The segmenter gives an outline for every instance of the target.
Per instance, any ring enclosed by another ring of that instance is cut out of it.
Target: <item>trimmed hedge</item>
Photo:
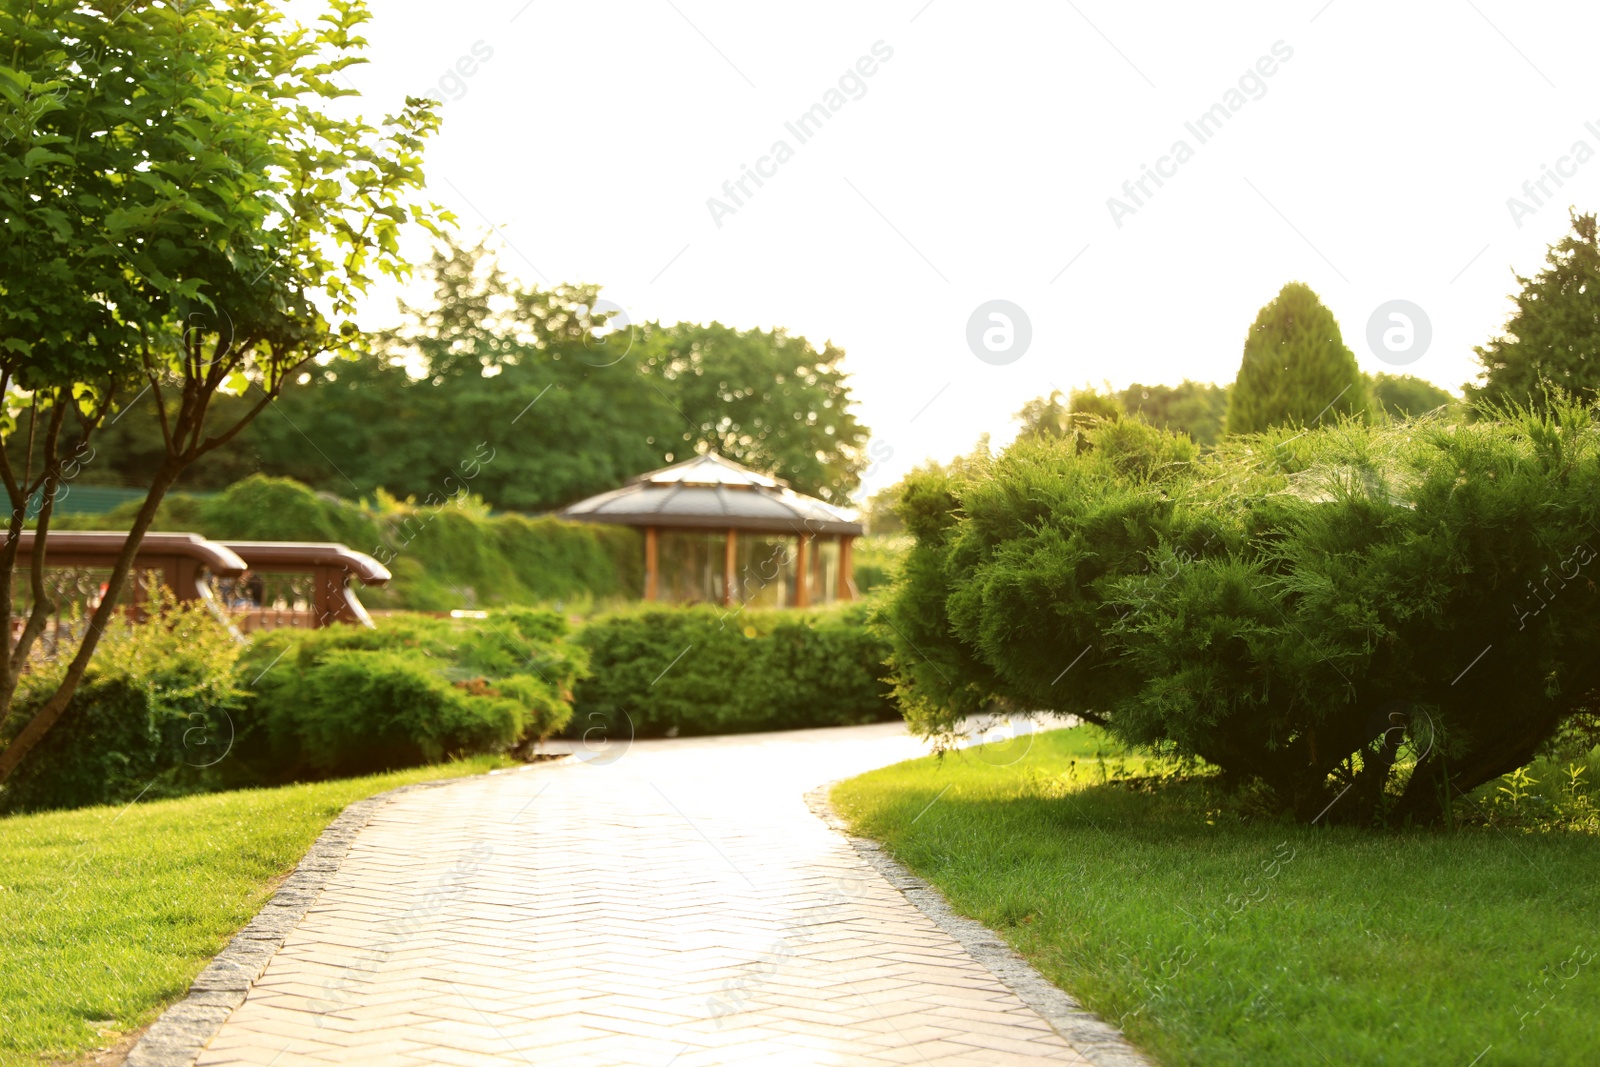
[[[388,586],[359,590],[360,599],[371,609],[445,610],[467,606],[525,605],[569,598],[634,598],[643,584],[643,552],[640,534],[630,528],[510,514],[491,515],[479,500],[458,494],[422,502],[401,501],[380,492],[375,500],[352,503],[288,479],[251,475],[216,495],[199,497],[173,492],[162,502],[153,530],[194,532],[215,539],[338,541],[378,558],[395,574]],[[126,528],[141,502],[131,502],[103,515],[60,516],[57,527],[85,529]]]
[[[571,715],[572,686],[585,670],[585,654],[566,640],[566,621],[554,612],[521,609],[498,612],[483,620],[452,620],[402,615],[386,617],[377,630],[345,625],[312,631],[282,630],[260,635],[241,662],[241,672],[253,679],[239,716],[241,745],[237,770],[263,782],[364,774],[474,754],[505,752],[549,736],[566,725]]]
[[[869,624],[870,606],[857,603],[818,611],[724,611],[709,606],[655,607],[602,616],[569,638],[565,617],[547,610],[506,609],[479,620],[399,614],[384,617],[376,629],[349,626],[261,633],[243,650],[220,622],[199,605],[167,606],[160,622],[115,624],[64,718],[0,791],[0,811],[64,807],[362,774],[485,753],[526,753],[533,743],[569,727],[577,736],[621,738],[783,730],[898,719],[887,675],[888,642]],[[53,689],[48,670],[30,675],[18,700],[25,710]]]
[[[884,664],[891,648],[869,624],[870,608],[862,602],[820,611],[731,611],[708,606],[660,607],[624,612],[596,619],[578,633],[575,640],[589,652],[591,671],[575,688],[572,734],[613,738],[731,733],[855,724],[898,718]]]

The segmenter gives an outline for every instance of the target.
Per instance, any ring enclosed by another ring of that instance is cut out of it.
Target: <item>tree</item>
[[[443,496],[456,462],[485,446],[494,456],[472,488],[495,508],[548,510],[620,485],[639,473],[708,449],[785,479],[799,491],[841,502],[858,483],[867,431],[855,417],[840,350],[827,345],[822,353],[783,332],[689,325],[627,324],[606,308],[595,285],[528,287],[506,274],[487,250],[445,238],[424,270],[435,286],[433,301],[403,308],[403,324],[373,338],[374,359],[357,363],[318,361],[300,372],[320,387],[293,392],[235,440],[191,468],[183,484],[188,490],[221,489],[251,472],[290,477],[322,490],[358,497],[381,488],[404,497]],[[111,428],[106,461],[87,477],[119,484],[148,475],[162,452],[152,423],[128,417]]]
[[[611,313],[598,308],[599,286],[560,284],[548,289],[524,286],[503,272],[497,258],[482,245],[468,246],[451,237],[435,246],[427,271],[434,284],[434,300],[420,307],[400,302],[404,325],[381,334],[380,345],[388,362],[421,367],[434,385],[465,378],[492,376],[506,368],[572,349],[592,349],[597,353],[585,363],[596,367],[614,365],[615,360],[605,358],[606,341],[601,335]],[[616,359],[626,357],[627,337],[617,341]]]
[[[1284,286],[1276,298],[1261,309],[1247,336],[1242,362],[1230,395],[1225,425],[1229,434],[1257,433],[1282,424],[1305,427],[1346,415],[1364,415],[1367,405],[1364,383],[1353,353],[1344,344],[1336,319],[1308,286],[1294,281]]]
[[[1126,410],[1143,421],[1156,427],[1186,433],[1195,443],[1205,447],[1213,446],[1220,440],[1231,386],[1221,386],[1184,379],[1178,386],[1134,384],[1120,394],[1122,403]]]
[[[1465,385],[1468,400],[1474,403],[1546,405],[1546,390],[1553,385],[1578,396],[1593,396],[1600,388],[1600,242],[1595,214],[1571,214],[1572,232],[1547,251],[1547,267],[1532,279],[1515,276],[1522,290],[1512,298],[1516,307],[1501,336],[1474,350],[1482,367],[1477,382]]]
[[[828,342],[820,353],[806,339],[791,336],[781,328],[737,330],[714,322],[709,325],[644,323],[635,346],[642,368],[671,399],[682,417],[677,437],[683,444],[672,452],[677,459],[707,448],[754,469],[780,474],[796,490],[842,505],[855,489],[866,463],[865,446],[871,433],[853,414],[846,374],[838,366],[846,353]]]
[[[491,457],[473,483],[473,491],[498,508],[542,511],[623,484],[631,477],[670,460],[680,418],[671,400],[643,375],[631,330],[610,331],[596,285],[526,286],[506,274],[487,250],[448,241],[435,250],[428,271],[434,283],[435,299],[421,307],[402,306],[405,323],[379,339],[386,375],[379,389],[367,382],[351,383],[346,390],[307,395],[333,421],[339,401],[365,391],[369,403],[398,403],[417,416],[409,420],[369,420],[343,427],[351,443],[364,436],[363,462],[349,476],[363,494],[381,488],[424,499],[449,496],[446,485],[456,464],[482,446]],[[307,445],[276,426],[261,448],[276,466],[288,455],[299,455],[305,472],[327,482],[327,466]]]
[[[291,25],[267,0],[197,1],[182,7],[128,4],[115,12],[70,0],[5,0],[0,5],[0,92],[13,110],[0,149],[0,388],[8,405],[0,433],[0,471],[12,509],[0,562],[0,628],[7,642],[0,669],[0,782],[60,719],[119,603],[138,547],[166,492],[191,464],[234,438],[319,356],[355,355],[363,339],[349,316],[377,274],[404,275],[396,235],[408,220],[433,228],[448,216],[410,200],[422,184],[421,149],[439,123],[431,101],[415,99],[379,126],[328,117],[317,105],[350,94],[332,79],[362,57],[358,28],[369,16],[360,0],[333,0],[314,30]],[[151,396],[162,443],[142,507],[56,690],[24,723],[11,722],[17,679],[53,610],[42,577],[55,494],[81,463],[92,434],[143,389]],[[34,494],[41,494],[30,580],[33,605],[19,633],[10,623],[20,535]],[[230,425],[209,421],[213,400],[227,394],[250,397]],[[26,438],[21,468],[10,462],[18,435]]]
[[[1102,392],[1087,386],[1064,395],[1058,390],[1029,401],[1013,417],[1021,423],[1020,438],[1052,438],[1068,436],[1076,423],[1086,427],[1095,421],[1115,419],[1131,415],[1150,425],[1186,433],[1197,443],[1209,447],[1219,439],[1229,388],[1185,379],[1179,386],[1135,384],[1117,393],[1107,384]]]
[[[867,432],[852,413],[848,381],[836,366],[844,353],[829,345],[822,353],[781,331],[734,331],[724,327],[615,322],[593,286],[527,287],[504,273],[484,249],[445,240],[426,268],[436,289],[433,302],[404,309],[405,321],[372,342],[377,358],[356,363],[317,361],[299,372],[319,388],[292,392],[237,439],[192,468],[184,484],[188,489],[220,489],[250,472],[292,477],[318,489],[356,497],[383,488],[404,497],[445,496],[457,461],[480,451],[493,456],[472,487],[494,507],[543,511],[622,484],[637,474],[707,449],[786,479],[799,491],[842,501],[858,482]],[[116,481],[145,475],[161,455],[159,435],[131,415],[114,426],[104,469]]]
[[[1020,424],[1018,438],[1060,438],[1069,436],[1072,430],[1070,402],[1060,390],[1053,390],[1048,395],[1035,398],[1026,402],[1012,417]]]
[[[1070,436],[1102,420],[1116,420],[1125,414],[1120,398],[1108,389],[1103,394],[1088,385],[1072,389],[1064,398],[1061,390],[1053,390],[1050,394],[1028,401],[1013,417],[1020,423],[1019,438],[1034,439],[1057,439]]]
[[[868,497],[861,511],[861,519],[869,536],[901,534],[905,532],[904,525],[896,510],[900,494],[904,486],[904,478]]]
[[[403,308],[404,322],[372,338],[372,357],[361,361],[317,360],[300,371],[312,388],[293,390],[237,438],[190,468],[182,485],[191,490],[221,490],[253,472],[291,478],[350,498],[384,489],[405,497],[450,496],[461,459],[493,453],[472,488],[496,507],[541,511],[621,484],[634,474],[661,465],[682,421],[669,400],[626,358],[629,336],[600,337],[607,313],[596,310],[596,287],[524,288],[503,273],[484,249],[446,238],[423,269],[433,282],[435,299]],[[100,449],[106,459],[84,475],[118,484],[147,477],[159,462],[162,444],[152,407],[148,419],[130,414],[111,427]],[[218,415],[230,415],[243,401],[219,396]]]
[[[1416,376],[1380,373],[1367,378],[1368,391],[1374,407],[1392,419],[1401,419],[1417,417],[1440,408],[1452,407],[1458,399],[1444,389]]]

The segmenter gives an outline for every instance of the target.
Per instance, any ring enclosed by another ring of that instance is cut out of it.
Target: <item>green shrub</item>
[[[911,547],[911,539],[902,535],[875,535],[858,539],[852,547],[854,570],[853,576],[858,592],[864,596],[876,590],[886,589],[894,580],[906,554]]]
[[[90,671],[61,721],[0,789],[0,810],[28,810],[181,795],[205,790],[355,775],[525,747],[564,728],[572,714],[572,687],[585,670],[585,652],[567,640],[567,621],[555,612],[515,608],[470,621],[401,614],[385,617],[376,629],[341,625],[318,630],[280,630],[258,635],[246,649],[203,605],[153,605],[153,622],[115,622],[98,649]],[[24,680],[9,729],[14,732],[52,691],[62,665],[41,662]]]
[[[599,731],[608,737],[691,735],[805,728],[877,721],[894,718],[884,662],[889,646],[868,624],[869,606],[857,603],[816,611],[741,611],[704,606],[654,607],[599,617],[580,630],[575,640],[589,651],[591,673],[576,686],[572,731],[578,736]]]
[[[898,690],[914,728],[938,736],[995,697],[1025,709],[1077,714],[1131,743],[1164,746],[1266,784],[1283,807],[1308,821],[1437,820],[1461,794],[1529,762],[1563,720],[1592,705],[1600,677],[1600,590],[1593,581],[1600,505],[1600,433],[1587,410],[1567,403],[1546,416],[1523,411],[1460,426],[1436,417],[1382,429],[1352,421],[1314,431],[1283,430],[1229,441],[1202,458],[1188,441],[1125,420],[1088,431],[1086,448],[1026,441],[957,478],[931,473],[907,484],[901,515],[917,540],[889,608]]]
[[[565,726],[571,715],[572,686],[584,670],[584,653],[566,641],[566,621],[554,612],[522,609],[493,613],[486,619],[460,620],[398,614],[384,618],[376,629],[342,626],[310,631],[279,630],[258,636],[240,665],[251,691],[239,714],[241,733],[236,772],[264,782],[360,774],[482,753],[500,753],[548,736]]]
[[[399,651],[332,650],[295,671],[287,685],[265,684],[258,696],[268,710],[268,732],[279,752],[292,743],[305,760],[294,769],[320,777],[351,776],[442,761],[447,758],[508,750],[521,736],[527,720],[522,706],[487,687],[478,694],[447,681],[425,656]]]
[[[175,494],[164,499],[158,521],[199,522],[202,528],[194,531],[216,539],[337,541],[365,551],[365,546],[376,543],[381,534],[377,515],[326,493],[315,492],[293,480],[252,475],[216,494],[195,500]],[[139,503],[124,504],[114,515],[131,519]]]
[[[0,809],[10,811],[79,806],[181,795],[218,786],[224,773],[223,764],[234,742],[240,695],[233,672],[241,650],[226,628],[200,605],[167,606],[159,620],[138,625],[119,619],[106,631],[85,679],[54,729],[31,751],[0,790]],[[21,684],[10,726],[13,734],[55,690],[63,664],[38,663]]]
[[[215,539],[337,541],[374,556],[391,569],[395,578],[385,587],[357,589],[360,599],[370,608],[438,610],[477,606],[524,605],[577,598],[616,599],[636,597],[643,584],[643,549],[639,532],[629,528],[509,514],[493,515],[474,497],[444,494],[420,502],[398,500],[380,491],[373,500],[355,504],[288,479],[251,475],[218,494],[201,498],[173,492],[163,501],[152,529],[195,532]],[[66,515],[58,526],[83,529],[125,528],[140,506],[137,500],[103,515]]]

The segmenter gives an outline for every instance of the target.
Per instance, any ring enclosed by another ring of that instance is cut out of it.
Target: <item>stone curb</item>
[[[242,928],[195,979],[186,998],[170,1006],[135,1043],[123,1062],[126,1067],[191,1067],[234,1010],[243,1003],[251,987],[337,871],[359,833],[378,810],[400,794],[473,780],[476,776],[409,784],[349,804],[318,837],[291,875],[248,924]]]
[[[876,841],[851,835],[846,824],[835,813],[828,798],[833,782],[805,794],[806,804],[823,822],[846,839],[887,881],[933,922],[959,942],[968,953],[1045,1020],[1080,1054],[1097,1067],[1156,1067],[1151,1060],[1133,1046],[1120,1031],[1092,1013],[1050,982],[989,928],[954,911],[939,891],[898,863]]]

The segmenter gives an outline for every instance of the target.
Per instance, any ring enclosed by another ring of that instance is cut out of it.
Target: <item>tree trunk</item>
[[[59,720],[83,679],[100,638],[109,624],[133,566],[133,562],[144,536],[152,524],[161,501],[184,467],[182,460],[169,457],[158,470],[143,505],[137,515],[108,580],[105,595],[90,620],[85,635],[58,688],[11,743],[0,754],[0,783],[4,782],[31,750]],[[41,537],[34,546],[35,558],[42,558],[47,546]]]
[[[1392,819],[1432,825],[1443,820],[1448,802],[1458,796],[1464,796],[1483,784],[1526,765],[1534,758],[1540,745],[1551,736],[1560,721],[1583,706],[1581,702],[1574,701],[1549,709],[1544,715],[1526,722],[1514,735],[1504,734],[1491,738],[1474,740],[1467,756],[1459,763],[1449,760],[1442,750],[1447,737],[1419,763],[1392,814]]]

